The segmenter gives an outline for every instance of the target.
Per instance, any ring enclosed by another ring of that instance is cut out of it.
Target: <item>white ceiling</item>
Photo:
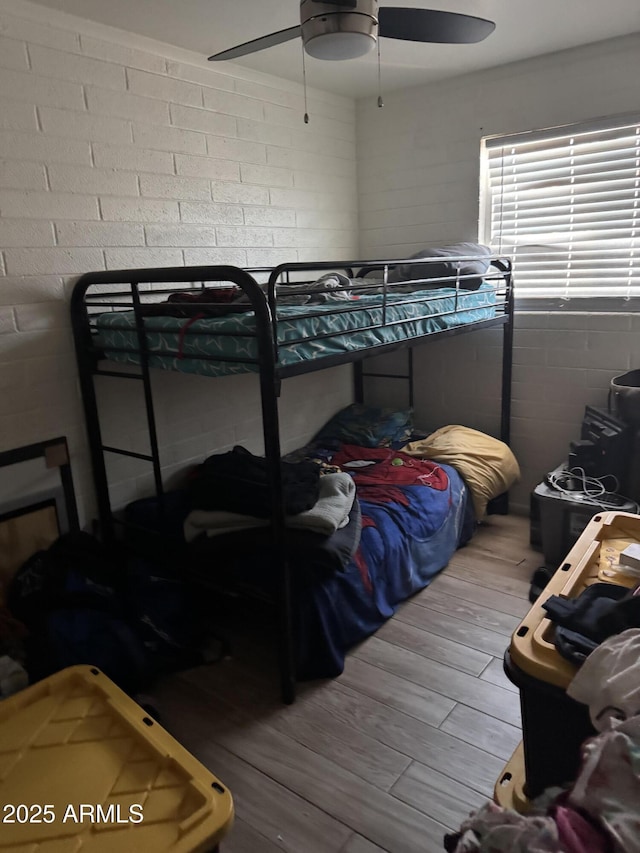
[[[640,0],[433,0],[381,0],[381,5],[423,7],[462,12],[492,19],[497,23],[495,32],[483,42],[475,45],[433,45],[386,39],[381,39],[382,85],[385,92],[563,49],[640,31]],[[204,57],[249,40],[299,23],[298,0],[36,0],[42,5],[126,30],[194,51]],[[321,61],[307,57],[307,81],[310,86],[353,97],[371,95],[377,91],[376,53],[360,59],[338,62]],[[296,40],[235,61],[238,65],[297,81],[302,78],[300,41]]]

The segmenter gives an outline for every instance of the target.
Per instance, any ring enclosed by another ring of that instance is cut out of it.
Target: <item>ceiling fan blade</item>
[[[484,40],[495,28],[495,23],[489,20],[457,13],[406,7],[380,7],[379,12],[379,35],[391,38],[414,41],[438,43],[474,43]]]
[[[209,61],[216,61],[234,59],[255,52],[278,45],[301,36],[301,26],[298,25],[293,27],[275,32],[239,45],[208,57]]]

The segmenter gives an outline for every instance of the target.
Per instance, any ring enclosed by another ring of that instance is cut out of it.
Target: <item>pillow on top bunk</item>
[[[339,442],[358,445],[363,447],[398,446],[406,442],[411,435],[412,427],[412,410],[398,411],[354,403],[341,410],[330,419],[313,438],[314,442]]]
[[[403,452],[422,458],[428,458],[434,461],[452,465],[464,479],[471,493],[476,516],[479,521],[485,514],[488,502],[509,489],[521,477],[518,463],[510,448],[503,442],[482,432],[460,425],[447,425],[423,439],[411,443],[402,448]]]
[[[442,258],[443,260],[439,263],[417,265],[403,264],[390,274],[390,280],[395,281],[438,278],[448,276],[454,276],[459,271],[460,275],[470,275],[476,277],[460,281],[460,288],[470,290],[477,290],[482,283],[483,277],[489,269],[491,251],[488,246],[472,243],[465,242],[438,248],[427,248],[419,251],[410,257],[417,259],[424,258]],[[455,261],[455,257],[473,257],[473,260]],[[436,283],[436,287],[447,286],[446,283]]]

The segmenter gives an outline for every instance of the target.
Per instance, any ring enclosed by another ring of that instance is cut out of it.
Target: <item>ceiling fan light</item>
[[[377,42],[375,36],[370,33],[338,31],[321,33],[307,40],[305,44],[305,50],[312,57],[325,60],[342,60],[360,57],[371,51]]]

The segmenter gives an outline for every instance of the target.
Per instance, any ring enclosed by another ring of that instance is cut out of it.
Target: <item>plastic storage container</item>
[[[189,853],[214,850],[233,823],[233,801],[225,787],[141,708],[95,667],[77,666],[61,671],[0,703],[0,800],[1,816],[0,851],[86,851],[90,853],[113,853],[119,851]]]
[[[559,655],[554,646],[554,627],[541,606],[551,594],[574,598],[587,586],[597,581],[619,583],[632,587],[639,579],[616,570],[620,552],[630,544],[640,542],[640,516],[631,513],[607,512],[593,517],[544,590],[514,633],[505,656],[505,671],[512,682],[519,688],[522,714],[523,740],[495,786],[495,798],[499,804],[524,810],[528,799],[536,797],[546,788],[573,780],[579,767],[581,743],[594,733],[586,706],[567,697],[566,689],[578,669]]]
[[[551,568],[556,568],[576,542],[594,514],[603,511],[603,507],[596,500],[582,496],[577,492],[572,495],[555,489],[543,482],[537,485],[531,495],[530,508],[530,544],[543,550],[545,563]],[[634,502],[620,499],[620,505],[615,507],[615,511],[631,513],[637,508]],[[558,476],[565,466],[561,466],[549,474]]]

